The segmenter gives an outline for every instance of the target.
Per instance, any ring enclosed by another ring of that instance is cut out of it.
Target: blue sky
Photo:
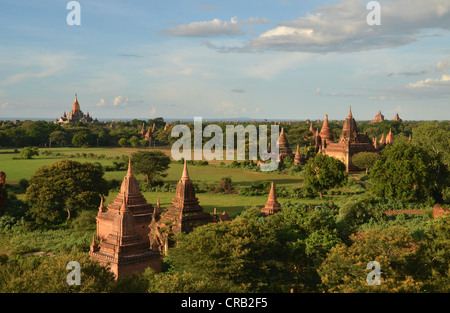
[[[176,1],[81,1],[81,26],[69,26],[65,20],[69,12],[66,0],[41,1],[3,0],[0,5],[0,120],[8,117],[37,118],[57,118],[65,111],[70,111],[76,92],[82,109],[98,119],[140,118],[147,119],[161,116],[165,118],[224,118],[243,117],[284,120],[323,119],[326,112],[331,120],[345,118],[350,104],[356,120],[371,120],[380,109],[387,119],[392,119],[396,112],[405,120],[435,120],[450,119],[450,0],[381,0],[381,25],[369,26],[365,19],[369,11],[364,0],[307,1],[282,0],[208,1],[192,0]]]

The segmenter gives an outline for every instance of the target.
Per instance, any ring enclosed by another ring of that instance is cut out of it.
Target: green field
[[[20,158],[20,154],[10,149],[0,150],[0,170],[6,173],[7,184],[16,184],[22,179],[30,179],[38,168],[55,163],[64,158],[68,158],[80,162],[98,162],[104,166],[112,166],[117,157],[124,155],[130,155],[139,149],[127,148],[40,148],[40,155],[28,160]],[[247,187],[254,183],[265,181],[273,181],[278,187],[295,188],[301,186],[303,180],[299,176],[285,175],[267,172],[251,172],[236,168],[221,167],[217,165],[199,166],[190,165],[188,168],[191,179],[196,183],[218,184],[222,177],[231,177],[234,187]],[[237,194],[221,194],[197,193],[201,204],[207,212],[213,212],[215,207],[220,214],[225,210],[232,217],[248,207],[254,205],[262,207],[267,200],[267,196],[241,196]],[[174,194],[170,192],[142,192],[149,203],[156,204],[156,198],[160,197],[161,205],[164,209],[170,204]],[[183,165],[178,163],[171,163],[170,167],[167,172],[168,176],[164,179],[164,183],[176,184],[181,177]],[[126,170],[105,172],[104,178],[108,180],[115,179],[121,181],[126,174]],[[105,200],[106,204],[112,202],[118,193],[112,191]],[[89,157],[89,154],[106,156],[104,158],[97,158]],[[44,155],[44,151],[51,151],[52,155]],[[136,175],[138,180],[142,180],[144,175]],[[84,154],[88,157],[76,157],[77,154]],[[284,203],[287,199],[279,199],[280,204]],[[18,195],[20,199],[25,195]],[[165,150],[168,154],[171,150]]]

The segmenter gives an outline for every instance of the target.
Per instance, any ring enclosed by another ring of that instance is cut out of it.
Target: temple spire
[[[352,117],[352,115],[351,104],[349,107],[349,112],[348,117]]]
[[[270,201],[276,202],[277,201],[275,192],[274,187],[274,183],[272,182],[271,184],[271,188],[268,199]]]
[[[181,179],[184,180],[188,180],[190,179],[187,167],[187,160],[185,160],[184,165],[184,167]]]
[[[129,163],[128,167],[127,176],[133,176],[131,165],[131,158],[129,158]]]

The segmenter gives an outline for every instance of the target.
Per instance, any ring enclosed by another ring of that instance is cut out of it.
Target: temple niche
[[[113,203],[110,203],[106,209],[102,199],[97,216],[97,233],[94,237],[90,249],[90,253],[91,259],[97,261],[103,266],[110,268],[115,275],[116,279],[124,275],[135,273],[142,273],[148,266],[157,272],[161,271],[161,254],[150,249],[149,232],[149,225],[151,221],[154,210],[153,206],[147,202],[140,192],[138,183],[132,172],[130,159],[127,174],[124,178],[120,191]]]
[[[355,166],[351,161],[352,156],[360,152],[367,152],[380,153],[380,151],[385,145],[393,142],[393,136],[392,132],[388,133],[389,138],[388,142],[386,142],[383,135],[382,141],[379,146],[378,143],[374,143],[366,134],[362,134],[357,131],[357,125],[350,108],[349,113],[344,122],[342,132],[339,139],[339,142],[334,142],[325,137],[329,129],[328,121],[324,123],[321,134],[324,133],[323,138],[317,131],[315,137],[315,145],[317,153],[319,153],[331,156],[343,162],[346,166],[347,172],[359,171],[360,169]],[[328,118],[326,115],[326,121]]]
[[[54,123],[57,124],[63,125],[63,124],[79,122],[88,123],[98,122],[97,118],[94,120],[89,114],[89,112],[85,115],[81,109],[77,98],[77,94],[75,94],[75,100],[72,107],[72,111],[68,114],[64,113],[60,118],[55,120]]]

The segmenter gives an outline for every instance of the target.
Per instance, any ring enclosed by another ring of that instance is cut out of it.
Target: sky
[[[71,110],[76,92],[82,111],[98,119],[151,119],[156,117],[190,119],[197,117],[216,119],[247,117],[253,119],[288,120],[323,119],[327,113],[330,120],[344,120],[350,107],[356,120],[371,120],[380,110],[387,120],[392,120],[397,112],[403,120],[450,120],[450,0],[381,0],[379,15],[381,25],[368,25],[367,16],[378,12],[364,0],[225,0],[117,1],[79,0],[80,25],[68,25],[68,14],[73,21],[76,10],[65,0],[2,0],[0,4],[0,120],[10,118],[39,118],[54,119]]]

